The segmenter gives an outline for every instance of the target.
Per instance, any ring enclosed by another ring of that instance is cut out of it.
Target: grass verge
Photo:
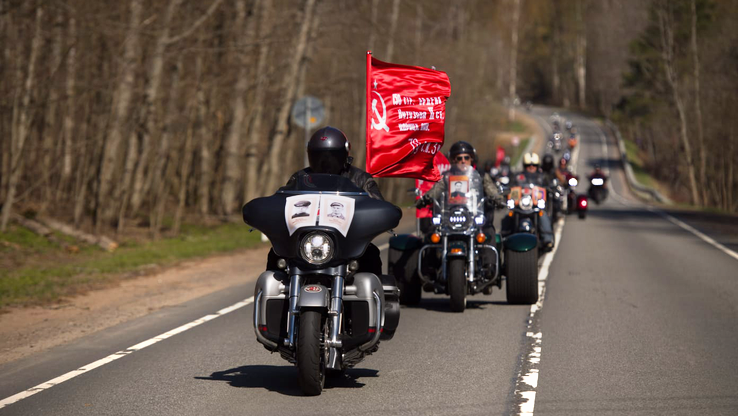
[[[648,173],[644,169],[645,164],[640,150],[634,142],[624,139],[625,146],[626,148],[627,158],[633,170],[634,175],[637,181],[641,184],[648,187],[654,187],[654,182]]]
[[[143,242],[125,242],[113,253],[104,252],[94,247],[82,247],[79,253],[68,253],[22,227],[12,226],[7,233],[0,233],[0,309],[10,306],[37,305],[57,302],[66,296],[82,293],[87,290],[107,285],[119,280],[147,273],[183,260],[202,257],[260,245],[260,232],[249,233],[247,227],[242,224],[225,224],[215,227],[184,225],[179,237]]]

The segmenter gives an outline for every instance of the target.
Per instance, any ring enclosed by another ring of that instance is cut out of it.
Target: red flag
[[[434,155],[441,150],[444,140],[445,103],[450,94],[450,80],[445,72],[420,67],[394,64],[379,61],[371,56],[371,52],[367,52],[366,121],[366,166],[369,173],[378,177],[406,177],[436,181],[441,177],[433,162]]]
[[[498,145],[496,151],[495,168],[499,168],[501,164],[505,157],[505,152],[504,148]]]
[[[446,157],[442,152],[437,152],[433,160],[434,166],[438,171],[440,175],[449,170],[451,166],[450,163]],[[431,189],[436,182],[426,180],[416,179],[416,186],[420,191],[420,197]],[[427,206],[425,207],[416,209],[416,218],[432,218],[432,207]]]

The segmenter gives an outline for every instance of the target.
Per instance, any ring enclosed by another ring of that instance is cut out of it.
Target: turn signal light
[[[508,214],[509,217],[512,217],[513,216],[513,212],[511,210]]]
[[[430,238],[431,240],[431,242],[436,243],[440,242],[441,237],[440,236],[439,234],[435,233],[433,233]]]
[[[481,234],[477,234],[477,243],[481,244],[487,241],[487,236],[482,233]]]
[[[543,211],[539,211],[539,216],[542,217],[544,212]]]

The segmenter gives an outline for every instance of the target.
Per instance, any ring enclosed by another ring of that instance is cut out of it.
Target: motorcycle
[[[496,285],[501,288],[499,236],[485,234],[482,228],[487,221],[484,211],[485,201],[481,175],[471,167],[464,169],[455,166],[442,177],[450,193],[443,195],[439,201],[435,201],[432,220],[434,230],[424,238],[411,235],[402,235],[390,238],[389,266],[398,279],[403,303],[414,304],[421,300],[421,290],[450,295],[450,309],[455,312],[463,312],[466,307],[466,296],[480,293],[491,294],[492,286]]]
[[[270,351],[279,353],[282,358],[297,366],[299,386],[306,395],[319,395],[323,389],[326,373],[344,371],[378,350],[379,339],[391,340],[399,322],[399,292],[394,277],[360,272],[358,260],[376,236],[397,226],[403,213],[391,203],[374,199],[348,179],[337,175],[305,174],[270,196],[252,200],[243,207],[244,222],[264,233],[269,239],[278,258],[278,270],[268,270],[260,275],[255,286],[253,324],[257,341]]]
[[[547,144],[548,149],[553,151],[557,153],[561,151],[563,149],[563,145],[562,143],[563,141],[560,133],[555,133],[553,137],[551,138]]]
[[[589,198],[595,201],[598,205],[603,202],[607,198],[608,194],[608,190],[605,186],[606,178],[599,176],[591,176],[590,179],[590,186],[588,190],[588,194]]]
[[[538,222],[546,208],[546,189],[529,183],[521,186],[515,186],[506,190],[508,196],[507,205],[509,210],[508,216],[512,222],[513,233],[502,240],[505,247],[505,266],[507,278],[506,286],[508,302],[513,303],[528,304],[536,302],[538,297],[537,287],[538,271],[537,265],[539,244],[538,231]]]
[[[588,205],[588,199],[586,194],[576,194],[576,188],[578,184],[578,177],[570,174],[567,179],[568,183],[567,196],[567,214],[571,214],[576,211],[578,214],[579,219],[585,219],[586,217]]]

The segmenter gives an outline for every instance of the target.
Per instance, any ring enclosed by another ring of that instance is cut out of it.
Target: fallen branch
[[[50,228],[64,234],[85,242],[89,244],[96,245],[109,252],[113,251],[118,247],[118,243],[105,236],[97,236],[86,233],[73,227],[50,218],[44,218],[40,220]]]
[[[45,238],[52,243],[58,245],[71,252],[75,252],[79,251],[78,247],[71,245],[56,237],[51,229],[36,221],[24,217],[18,214],[13,214],[12,218],[22,226]]]

